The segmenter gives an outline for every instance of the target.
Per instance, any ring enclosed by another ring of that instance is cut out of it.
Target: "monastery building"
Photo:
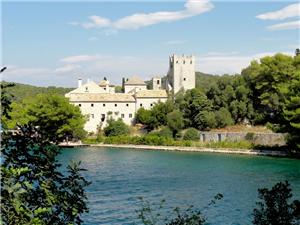
[[[82,114],[87,116],[87,121],[84,128],[89,132],[96,132],[99,127],[106,127],[108,118],[117,119],[121,118],[126,124],[131,125],[134,123],[135,115],[138,109],[142,107],[146,109],[151,109],[156,103],[167,101],[169,94],[175,94],[180,90],[186,90],[195,88],[195,57],[182,55],[183,56],[173,55],[169,57],[169,70],[163,82],[162,78],[157,76],[152,78],[152,90],[147,89],[146,83],[138,77],[134,77],[124,80],[122,87],[123,93],[115,93],[115,86],[113,85],[105,78],[98,84],[93,81],[88,81],[87,83],[83,84],[81,79],[78,80],[78,87],[65,95],[69,100],[73,104],[80,107]]]

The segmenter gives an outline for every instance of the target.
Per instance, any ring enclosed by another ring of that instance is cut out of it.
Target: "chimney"
[[[78,80],[78,87],[79,89],[82,85],[82,79],[80,77]]]

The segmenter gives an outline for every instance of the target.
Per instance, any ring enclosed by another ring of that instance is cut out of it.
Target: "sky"
[[[76,87],[78,78],[85,80],[90,79],[98,82],[106,77],[114,84],[120,84],[122,77],[138,76],[146,80],[154,76],[164,76],[168,71],[169,56],[173,54],[196,55],[196,71],[219,75],[239,73],[254,60],[280,52],[293,55],[296,48],[299,48],[300,34],[300,3],[296,1],[216,1],[202,0],[168,1],[149,0],[131,1],[62,1],[27,2],[23,1],[13,2],[4,0],[1,4],[1,46],[1,65],[7,67],[1,78],[3,80],[42,86]]]

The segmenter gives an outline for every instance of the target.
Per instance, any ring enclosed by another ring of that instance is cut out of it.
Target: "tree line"
[[[147,129],[152,130],[162,126],[168,126],[173,132],[175,137],[180,129],[192,127],[201,130],[209,130],[215,128],[220,128],[235,124],[246,123],[254,125],[266,125],[276,132],[285,132],[289,133],[288,145],[294,148],[300,148],[300,55],[290,56],[282,54],[275,54],[277,55],[264,57],[257,61],[253,61],[247,68],[243,69],[241,75],[237,75],[231,76],[227,75],[216,77],[212,79],[205,75],[204,83],[208,85],[201,85],[201,80],[197,78],[197,87],[191,90],[181,91],[174,96],[165,103],[158,103],[152,109],[148,110],[142,108],[138,110],[136,117],[137,122],[145,125]]]

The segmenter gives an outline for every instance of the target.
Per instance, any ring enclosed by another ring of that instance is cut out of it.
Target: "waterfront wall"
[[[273,146],[282,146],[286,144],[286,138],[287,134],[281,133],[258,133],[236,132],[200,132],[200,141],[205,142],[210,142],[231,141],[235,141],[248,140],[252,142],[252,143],[256,145]]]

